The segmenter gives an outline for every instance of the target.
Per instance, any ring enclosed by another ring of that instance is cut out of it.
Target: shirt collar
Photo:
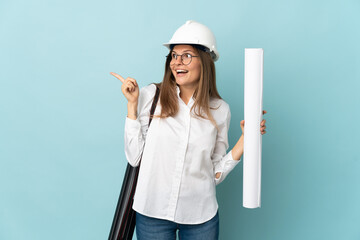
[[[180,98],[180,89],[178,85],[176,85],[176,89],[178,97]]]
[[[194,99],[195,100],[193,96],[192,96],[189,101],[187,105],[187,106],[191,108],[194,103]],[[176,85],[176,88],[178,99],[183,102],[183,101],[180,96],[180,89],[178,85]]]

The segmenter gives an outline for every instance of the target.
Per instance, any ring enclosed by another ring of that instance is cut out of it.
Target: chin
[[[186,85],[186,80],[176,79],[175,78],[176,84],[181,85],[183,85],[185,83]]]

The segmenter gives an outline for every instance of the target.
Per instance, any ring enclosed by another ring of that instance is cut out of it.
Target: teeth
[[[177,73],[185,73],[189,71],[183,70],[176,70]]]

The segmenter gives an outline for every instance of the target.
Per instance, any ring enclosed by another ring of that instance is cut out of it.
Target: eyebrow
[[[194,51],[190,50],[184,50],[183,53],[189,52],[194,53],[196,53]],[[176,53],[177,55],[178,53],[176,51],[172,50],[172,52]]]

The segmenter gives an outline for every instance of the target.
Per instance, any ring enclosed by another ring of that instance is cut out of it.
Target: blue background
[[[242,208],[242,164],[238,165],[225,181],[216,188],[220,209],[220,238],[253,240],[360,239],[360,165],[358,153],[360,86],[360,4],[359,0],[329,1],[246,0],[202,1],[90,1],[0,0],[0,239],[10,240],[15,239],[107,239],[126,165],[123,149],[123,135],[126,112],[126,100],[121,92],[121,82],[110,75],[110,71],[136,78],[141,87],[162,80],[166,49],[162,44],[170,39],[175,30],[190,18],[211,27],[217,38],[220,60],[216,62],[219,92],[231,107],[232,116],[229,138],[231,148],[241,134],[239,123],[243,118],[243,80],[244,48],[264,47],[264,108],[268,111],[266,115],[268,132],[263,138],[262,206],[259,210]]]

